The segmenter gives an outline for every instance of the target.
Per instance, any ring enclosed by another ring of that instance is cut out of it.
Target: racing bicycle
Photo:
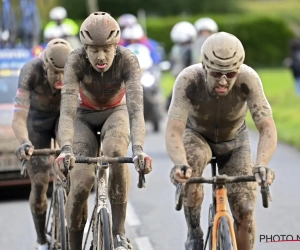
[[[212,184],[212,203],[210,204],[209,211],[208,231],[206,237],[204,248],[204,250],[206,249],[207,243],[209,243],[209,250],[238,250],[237,247],[234,229],[233,225],[233,221],[231,217],[227,208],[227,191],[225,184],[231,183],[246,182],[255,182],[256,180],[254,176],[236,176],[218,175],[216,174],[217,166],[216,158],[214,156],[211,162],[211,167],[212,177],[207,178],[203,177],[193,177],[188,179],[185,184],[205,183]],[[183,190],[183,184],[179,183],[176,188],[175,201],[175,208],[177,211],[181,210],[183,201],[182,202]],[[262,186],[261,190],[263,206],[266,208],[269,206],[269,201],[272,200],[270,191],[269,186]]]
[[[84,243],[83,249],[87,248],[86,247],[88,236],[90,232],[91,227],[93,227],[92,231],[93,233],[93,239],[90,248],[92,250],[113,250],[114,248],[113,238],[112,231],[112,222],[110,209],[109,202],[108,192],[109,178],[109,164],[114,163],[133,163],[133,159],[130,157],[112,157],[100,156],[95,158],[89,157],[76,157],[75,163],[85,163],[90,164],[94,163],[96,167],[96,186],[95,190],[96,190],[95,202],[91,220],[88,229]],[[138,187],[140,188],[145,187],[145,180],[144,176],[141,172],[139,175]]]

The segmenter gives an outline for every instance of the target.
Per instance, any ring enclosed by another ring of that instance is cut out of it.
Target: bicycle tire
[[[113,249],[112,246],[113,246],[111,234],[111,227],[109,215],[106,209],[105,208],[101,208],[101,209],[98,216],[98,242],[97,246],[98,246],[97,250],[109,250]]]
[[[234,250],[232,238],[230,232],[229,224],[228,219],[224,216],[220,218],[218,229],[217,244],[217,250]]]
[[[55,242],[51,242],[51,250],[67,250],[67,242],[66,227],[65,222],[64,201],[64,192],[61,187],[56,190],[55,200],[56,202],[52,205],[54,206],[52,218],[53,218],[52,224],[53,222],[54,224],[52,227],[52,238]]]

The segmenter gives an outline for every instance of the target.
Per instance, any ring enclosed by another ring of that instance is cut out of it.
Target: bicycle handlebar
[[[34,149],[32,155],[33,156],[42,156],[55,155],[59,155],[61,151],[60,149]]]
[[[254,176],[232,176],[220,175],[216,175],[218,176],[210,177],[195,177],[189,178],[186,182],[186,184],[197,183],[220,184],[232,183],[243,182],[255,182],[256,180]]]
[[[89,164],[94,163],[94,164],[101,163],[133,163],[133,159],[130,157],[110,157],[103,156],[99,157],[75,157],[75,163],[85,163]],[[61,151],[60,149],[34,149],[32,156],[42,156],[55,155],[59,155]],[[145,187],[145,183],[146,183],[145,177],[143,173],[139,172],[138,185],[137,183],[138,188],[140,188]]]
[[[254,182],[256,181],[255,176],[234,176],[220,175],[216,175],[218,176],[210,177],[193,177],[188,179],[185,184],[205,183],[219,185],[224,185],[228,183],[249,182]],[[273,201],[272,200],[271,194],[269,186],[261,186],[261,191],[263,207],[268,208],[269,204],[269,201]],[[176,188],[175,199],[175,208],[177,211],[181,210],[182,204],[182,190],[183,184],[179,183]]]

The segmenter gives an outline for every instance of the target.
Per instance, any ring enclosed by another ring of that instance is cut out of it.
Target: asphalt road
[[[154,168],[152,173],[146,177],[147,185],[146,189],[138,189],[136,185],[138,177],[132,165],[131,168],[131,188],[126,226],[127,230],[127,235],[131,240],[135,250],[183,250],[187,232],[183,212],[175,211],[174,204],[175,187],[169,182],[169,174],[172,164],[166,153],[164,139],[164,122],[161,133],[154,134],[148,126],[145,148],[145,152],[154,159]],[[280,250],[284,249],[293,250],[300,250],[300,241],[286,242],[266,243],[264,237],[272,237],[276,240],[285,239],[287,234],[289,240],[296,240],[298,234],[300,239],[300,230],[299,217],[300,197],[298,192],[300,172],[300,156],[299,151],[284,144],[279,144],[270,166],[276,170],[276,179],[272,187],[273,201],[268,209],[262,207],[260,193],[256,205],[257,237],[255,250]],[[36,237],[27,199],[29,193],[25,190],[25,195],[9,195],[5,198],[1,197],[0,204],[0,250],[29,250],[34,249]],[[208,211],[211,195],[210,186],[206,184],[201,218],[201,222],[204,232],[206,232]],[[258,138],[257,132],[251,132],[251,146],[255,157]],[[89,198],[89,210],[93,208],[94,194]],[[206,168],[204,176],[209,176],[209,168]],[[6,190],[1,190],[1,196],[5,195]],[[18,193],[24,190],[14,190]]]

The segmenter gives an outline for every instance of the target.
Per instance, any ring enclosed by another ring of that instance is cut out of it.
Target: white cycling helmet
[[[196,37],[197,33],[195,28],[191,23],[184,21],[183,21],[174,25],[171,31],[171,38],[174,43],[185,43],[191,41],[193,41]]]
[[[117,21],[121,29],[125,28],[134,24],[137,23],[137,18],[133,14],[127,13],[122,15],[117,19]]]
[[[142,26],[140,24],[136,23],[131,26],[126,27],[123,31],[121,35],[123,39],[128,40],[137,40],[141,39],[144,35],[144,32]]]
[[[205,17],[197,20],[194,24],[195,27],[198,32],[202,31],[203,30],[207,30],[213,33],[219,32],[218,31],[218,26],[216,22],[212,19],[207,17]]]
[[[148,47],[142,44],[138,43],[134,43],[127,46],[126,47],[132,51],[137,57],[140,65],[140,67],[142,70],[146,70],[150,68],[153,64],[153,60],[152,60],[150,51]]]
[[[243,63],[245,58],[245,52],[243,46],[241,42],[238,38],[231,34],[224,32],[218,32],[208,37],[204,43],[202,47],[201,52],[202,64],[209,69],[220,71],[231,71],[238,70]]]
[[[60,6],[56,6],[58,7],[55,7],[50,11],[49,16],[51,20],[62,20],[66,18],[67,16],[67,12],[65,8]]]

